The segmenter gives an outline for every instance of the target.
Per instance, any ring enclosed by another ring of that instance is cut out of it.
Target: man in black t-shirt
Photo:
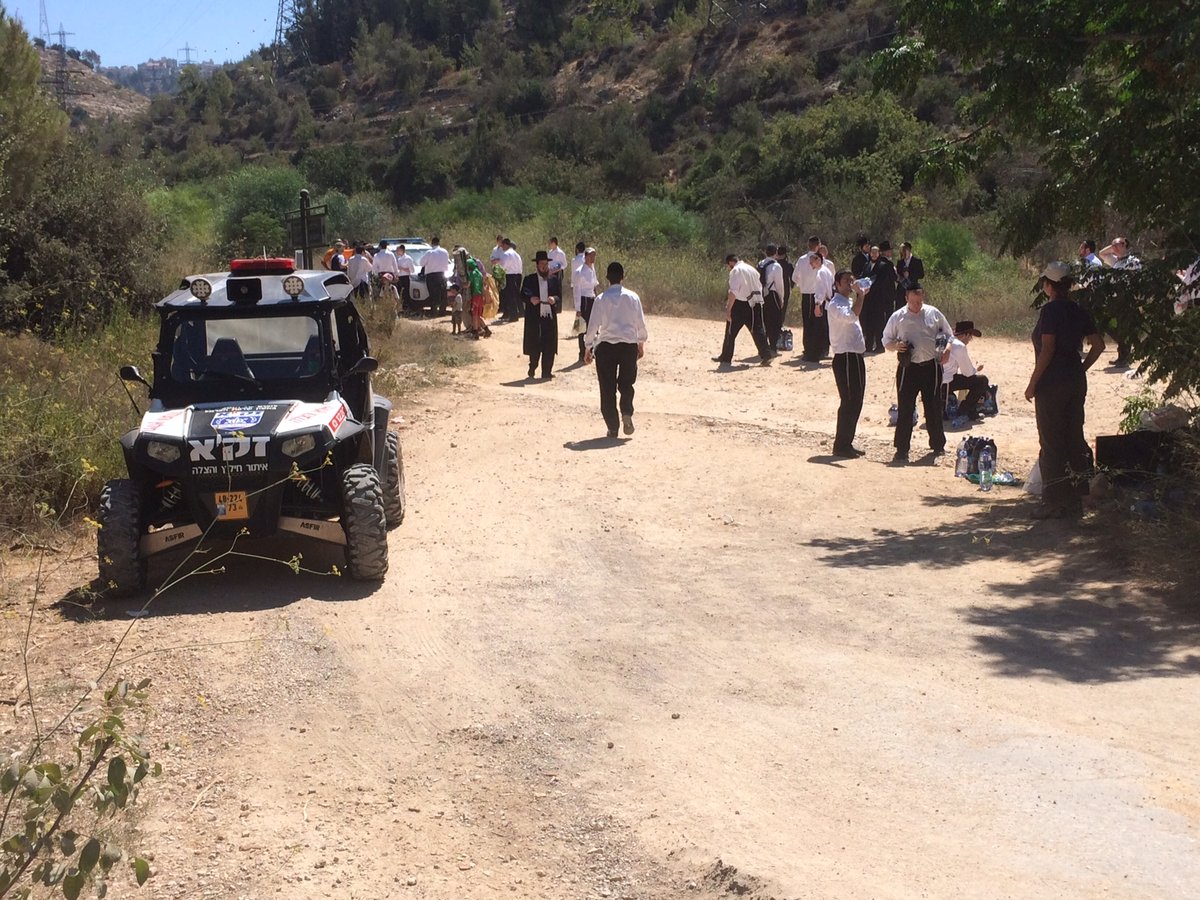
[[[1036,356],[1036,364],[1025,392],[1026,400],[1034,401],[1040,447],[1039,466],[1043,484],[1042,501],[1034,516],[1038,518],[1076,517],[1082,513],[1080,497],[1085,494],[1092,465],[1092,455],[1084,434],[1084,407],[1087,391],[1086,372],[1105,349],[1104,341],[1090,315],[1068,296],[1073,282],[1069,266],[1063,261],[1049,263],[1039,281],[1050,300],[1042,309],[1032,335]],[[1086,357],[1081,357],[1084,340],[1090,345]]]

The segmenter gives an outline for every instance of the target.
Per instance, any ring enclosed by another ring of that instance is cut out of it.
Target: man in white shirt
[[[808,239],[808,251],[797,259],[793,273],[793,281],[801,296],[801,306],[803,335],[802,339],[803,345],[802,359],[811,362],[819,362],[829,351],[828,326],[824,319],[815,312],[814,296],[819,283],[817,271],[820,267],[812,265],[814,257],[820,259],[820,249],[821,241],[819,236],[813,235]]]
[[[448,252],[440,246],[440,238],[436,235],[430,238],[431,249],[422,257],[422,268],[430,303],[432,309],[438,312],[444,312],[446,305],[446,272],[450,265],[450,257]]]
[[[521,296],[521,282],[523,271],[523,261],[509,238],[502,238],[503,250],[499,261],[505,272],[505,283],[503,288],[501,300],[502,318],[508,321],[518,321],[522,319]]]
[[[572,289],[576,315],[589,325],[598,285],[598,280],[595,271],[596,248],[586,247],[582,256],[582,260],[572,273]],[[584,333],[578,336],[579,348],[579,360],[586,362],[585,355],[586,345]]]
[[[383,286],[385,274],[391,276],[391,282],[395,282],[399,274],[396,255],[389,247],[387,240],[380,242],[378,249],[373,258],[372,268],[377,281],[377,290]]]
[[[855,286],[852,274],[849,270],[841,270],[834,276],[834,292],[825,309],[830,338],[833,371],[840,399],[835,437],[832,452],[835,457],[852,458],[863,456],[864,452],[854,447],[853,442],[865,395],[865,340],[859,318],[864,302],[864,293]]]
[[[761,365],[769,365],[778,352],[768,344],[763,321],[763,298],[762,287],[758,272],[754,267],[742,261],[734,254],[730,254],[725,258],[729,273],[726,309],[726,328],[721,354],[712,360],[726,366],[732,363],[735,340],[738,333],[744,326],[750,331],[759,352]]]
[[[578,295],[574,291],[574,272],[584,260],[586,245],[583,241],[578,241],[575,246],[575,254],[568,268],[568,273],[572,286],[573,298],[575,302],[575,312],[579,312]]]
[[[396,255],[397,273],[398,271],[397,283],[402,309],[408,309],[411,305],[410,289],[412,276],[415,274],[416,266],[414,259],[408,254],[403,244],[398,244]]]
[[[776,258],[778,249],[776,244],[767,244],[764,249],[764,258],[760,260],[757,266],[764,297],[764,327],[769,345],[778,350],[779,337],[783,324],[783,309],[784,295],[783,270]]]
[[[366,299],[369,295],[370,285],[370,275],[372,268],[372,260],[366,255],[364,246],[360,243],[355,243],[353,253],[346,263],[346,273],[351,284],[354,297],[360,300]]]
[[[620,396],[619,413],[624,432],[628,436],[634,432],[633,403],[638,362],[644,355],[644,345],[647,339],[647,331],[640,296],[623,286],[624,271],[621,263],[613,261],[607,268],[606,276],[611,286],[595,299],[586,336],[586,362],[595,359],[600,392],[600,403],[609,438],[617,438],[618,412],[617,392]]]
[[[924,304],[924,291],[919,282],[909,282],[906,291],[906,304],[889,317],[883,332],[884,350],[898,352],[897,384],[898,388],[898,418],[894,440],[895,452],[893,462],[901,464],[908,462],[917,396],[921,396],[930,449],[936,457],[945,453],[945,437],[940,397],[942,364],[948,356],[948,344],[953,335],[953,330],[944,315],[934,307]]]
[[[548,254],[550,261],[550,271],[552,274],[557,273],[565,277],[567,274],[567,261],[565,252],[559,246],[558,238],[555,236],[550,236],[548,243]]]
[[[973,321],[967,320],[955,323],[954,336],[949,345],[949,355],[943,367],[943,407],[950,391],[968,390],[968,394],[962,403],[958,405],[958,415],[972,421],[982,418],[981,405],[989,387],[988,378],[980,373],[983,364],[977,366],[972,362],[967,346],[973,338],[981,336],[981,332],[975,328]]]

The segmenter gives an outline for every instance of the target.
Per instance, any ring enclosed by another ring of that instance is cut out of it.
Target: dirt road
[[[837,396],[829,366],[715,369],[719,325],[655,318],[638,385],[637,433],[628,441],[604,441],[592,369],[568,366],[550,383],[526,383],[516,330],[504,326],[480,346],[487,359],[403,417],[410,517],[392,536],[392,573],[379,589],[240,562],[225,575],[187,583],[138,625],[137,649],[207,644],[138,661],[157,676],[156,744],[168,774],[152,787],[142,833],[158,874],[140,895],[161,898],[521,898],[1194,896],[1200,876],[1199,618],[1130,589],[1086,540],[1090,527],[1028,521],[1028,501],[1013,487],[984,495],[952,477],[952,460],[893,469],[886,413],[893,360],[869,357],[862,460],[843,462],[827,456]],[[979,430],[997,438],[1002,466],[1024,475],[1037,450],[1031,408],[1020,398],[1033,354],[1025,343],[983,338],[971,350],[1001,387],[1002,416]],[[1088,431],[1112,430],[1129,382],[1111,370],[1093,374]],[[124,626],[118,618],[86,626],[93,638]],[[322,569],[331,561],[305,547],[305,564]]]

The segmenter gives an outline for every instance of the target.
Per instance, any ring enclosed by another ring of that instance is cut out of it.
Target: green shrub
[[[697,244],[703,235],[704,227],[699,217],[682,209],[668,200],[648,198],[627,204],[619,210],[613,223],[614,239],[619,247],[626,249],[642,246],[663,247],[687,247]]]
[[[935,221],[928,224],[923,228],[914,242],[914,253],[923,259],[926,272],[946,276],[951,276],[965,268],[968,261],[979,253],[973,233],[965,225],[944,221]]]
[[[243,169],[227,178],[222,189],[223,200],[219,238],[226,251],[232,254],[249,251],[254,255],[261,253],[261,248],[247,243],[248,239],[257,242],[270,241],[269,252],[282,251],[285,236],[281,225],[286,213],[299,208],[299,192],[304,186],[303,176],[292,167],[265,167],[251,166]],[[268,219],[279,225],[276,233],[265,227]],[[261,215],[247,219],[256,213]]]

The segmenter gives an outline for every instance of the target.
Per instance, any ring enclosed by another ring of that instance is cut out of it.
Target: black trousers
[[[761,358],[765,360],[774,356],[776,351],[768,344],[763,321],[762,304],[751,306],[747,301],[734,301],[726,331],[720,357],[721,362],[728,363],[732,362],[736,337],[743,327],[749,330]]]
[[[397,277],[396,283],[401,305],[401,309],[408,309],[411,304],[410,288],[411,276],[404,275]]]
[[[860,320],[863,330],[867,352],[883,351],[883,344],[882,335],[888,319],[893,311],[881,297],[873,301],[869,293],[864,301]]]
[[[834,451],[843,451],[851,449],[864,401],[866,376],[864,354],[846,352],[833,355],[832,366],[840,399],[837,417],[837,429],[833,446]]]
[[[1040,446],[1039,467],[1043,482],[1042,502],[1049,505],[1065,505],[1076,504],[1080,495],[1087,492],[1087,478],[1092,472],[1092,455],[1084,434],[1084,404],[1087,392],[1086,376],[1081,372],[1061,379],[1044,377],[1038,383],[1035,398],[1035,413]]]
[[[501,312],[503,317],[516,321],[522,319],[522,306],[520,296],[521,278],[520,274],[506,274],[501,301]]]
[[[429,294],[429,300],[431,309],[444,310],[446,303],[446,279],[444,274],[440,273],[427,273],[425,277],[426,279],[426,284]]]
[[[777,349],[779,336],[783,326],[784,312],[781,299],[777,299],[775,293],[770,293],[765,296],[763,307],[764,328],[769,346]]]
[[[635,392],[634,385],[637,377],[638,347],[637,343],[617,343],[601,342],[596,344],[593,351],[599,385],[601,412],[609,431],[616,431],[619,424],[617,393],[620,397],[619,410],[621,415],[630,416],[634,413],[633,401]]]
[[[935,359],[921,363],[912,363],[905,367],[898,367],[897,377],[898,385],[898,417],[894,443],[897,452],[907,454],[910,449],[913,427],[913,415],[918,394],[922,400],[924,417],[931,451],[942,451],[945,446],[945,436],[943,422],[943,409],[941,402],[942,367]]]
[[[951,391],[968,390],[967,396],[958,407],[958,415],[970,417],[980,412],[980,405],[989,387],[989,382],[987,377],[981,374],[967,376],[960,374],[955,375],[949,383],[943,386],[947,392]],[[943,409],[947,397],[943,396]]]
[[[819,317],[815,315],[815,294],[802,294],[803,351],[802,358],[808,361],[818,361],[824,358],[829,352],[829,343],[828,324],[827,320],[823,315]]]
[[[589,297],[585,296],[580,298],[579,314],[584,319],[585,323],[590,323],[590,316],[594,303],[594,297]],[[580,359],[583,358],[585,351],[585,335],[578,335],[578,343]]]

